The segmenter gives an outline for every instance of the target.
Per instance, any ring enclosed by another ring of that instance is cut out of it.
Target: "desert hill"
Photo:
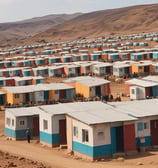
[[[23,21],[4,23],[0,23],[0,41],[4,40],[5,41],[9,41],[13,40],[22,39],[26,37],[34,35],[41,32],[45,31],[51,27],[52,27],[59,24],[63,23],[68,20],[80,15],[80,13],[76,13],[74,14],[59,14],[49,15],[41,17],[35,17],[37,18],[28,19]]]
[[[62,40],[71,40],[78,39],[95,37],[109,35],[120,34],[124,34],[146,32],[158,31],[158,4],[153,4],[155,5],[147,5],[135,6],[123,8],[107,10],[99,11],[83,14],[64,23],[53,27],[45,32],[39,34],[33,37],[33,40],[36,41],[43,38],[47,40],[47,41]]]
[[[10,29],[7,27],[2,29],[1,23],[0,26],[0,38],[5,38],[5,41],[2,43],[7,46],[18,45],[35,44],[44,42],[65,41],[73,40],[77,40],[85,38],[92,38],[104,36],[108,35],[120,35],[137,33],[158,31],[158,4],[153,4],[149,5],[143,5],[121,8],[105,10],[82,14],[68,15],[58,15],[52,16],[54,19],[48,16],[44,18],[46,19],[37,18],[30,20],[12,24],[12,28]],[[4,31],[11,32],[7,34],[12,34],[15,38],[22,37],[24,38],[19,41],[18,39],[14,40],[7,40]]]

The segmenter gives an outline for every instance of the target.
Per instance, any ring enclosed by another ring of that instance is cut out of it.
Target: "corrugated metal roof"
[[[28,116],[37,115],[41,113],[42,112],[44,112],[39,109],[41,108],[35,107],[23,107],[21,108],[6,108],[6,112],[7,111],[11,113],[15,116],[17,117],[24,116]]]
[[[144,77],[141,79],[149,81],[158,82],[158,76],[146,76],[148,77]]]
[[[71,78],[67,80],[62,81],[65,82],[76,82],[81,83],[85,85],[90,87],[97,86],[105,84],[110,83],[110,81],[103,79],[95,77],[85,76],[80,76],[82,77],[77,77]]]
[[[158,99],[150,99],[146,100],[139,100],[133,101],[121,102],[117,102],[107,103],[111,105],[118,110],[124,113],[129,114],[136,117],[144,117],[158,115],[158,111],[156,110],[158,106]]]
[[[35,107],[17,108],[9,108],[5,110],[10,111],[13,115],[18,116],[29,116],[42,113],[47,113],[51,115],[51,116],[56,115],[67,114],[76,119],[87,124],[94,124],[105,123],[122,121],[126,121],[137,120],[137,118],[141,117],[145,117],[158,115],[158,111],[156,110],[158,105],[158,99],[152,99],[148,100],[143,100],[124,102],[110,102],[106,104],[98,101],[88,102],[83,102],[67,103],[63,104],[47,105]]]
[[[98,102],[79,102],[62,104],[50,105],[40,106],[40,109],[52,115],[65,114],[67,114],[87,124],[94,124],[110,122],[123,121],[135,120],[136,119],[132,117],[127,114],[122,113],[115,110],[116,109],[104,103],[100,102],[96,101]]]
[[[28,93],[36,91],[40,91],[53,90],[60,90],[69,89],[73,89],[74,87],[68,85],[63,83],[54,83],[50,84],[40,84],[34,85],[20,86],[16,86],[2,87],[9,92],[14,93]]]
[[[112,66],[112,64],[110,63],[99,63],[92,66],[97,67],[101,67]]]
[[[135,85],[144,87],[148,87],[157,86],[158,84],[157,82],[144,80],[140,79],[132,79],[125,82],[126,83],[127,83]]]
[[[126,64],[116,64],[112,66],[115,68],[121,68],[130,67],[132,65]]]

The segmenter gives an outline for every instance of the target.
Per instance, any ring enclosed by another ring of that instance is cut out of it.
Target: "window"
[[[148,123],[144,123],[144,129],[148,129]]]
[[[131,90],[132,94],[135,94],[135,89],[133,89]]]
[[[144,123],[141,122],[137,123],[137,129],[138,131],[142,131],[143,129],[143,124]]]
[[[43,96],[43,92],[39,92],[39,96],[42,97]]]
[[[78,137],[78,129],[75,125],[73,128],[73,135],[76,137]]]
[[[114,72],[117,72],[117,68],[114,68]]]
[[[89,141],[89,137],[88,130],[82,129],[82,142],[88,142]]]
[[[104,133],[105,132],[101,131],[99,132],[98,133],[98,140],[103,140],[104,138]]]
[[[16,99],[18,99],[20,97],[19,94],[15,94],[14,97]]]
[[[121,68],[120,71],[121,72],[124,70]]]
[[[142,67],[139,67],[139,69],[142,69]]]
[[[10,125],[10,118],[6,118],[6,122],[9,127]]]
[[[12,126],[14,126],[14,119],[12,119]]]
[[[55,94],[58,94],[59,93],[58,90],[55,90]]]
[[[86,66],[86,70],[89,71],[90,69],[89,65],[87,68]]]
[[[43,128],[44,130],[48,129],[48,121],[47,120],[43,120]]]
[[[154,122],[154,128],[156,129],[157,128],[157,124],[155,120]]]
[[[25,124],[24,120],[20,120],[22,121],[19,121],[21,127],[22,126]]]

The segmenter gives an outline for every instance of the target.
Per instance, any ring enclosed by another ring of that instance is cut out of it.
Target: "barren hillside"
[[[6,46],[17,45],[36,44],[42,42],[67,41],[72,40],[76,40],[86,38],[92,38],[104,36],[109,35],[120,35],[136,33],[158,31],[158,4],[151,5],[144,5],[122,8],[106,10],[98,11],[84,14],[68,15],[56,15],[51,17],[47,16],[45,19],[37,18],[31,20],[26,21],[17,23],[13,23],[11,29],[7,27],[7,24],[3,25],[3,29],[0,24],[0,39],[5,38],[5,42],[4,40],[2,44]],[[7,40],[5,32],[10,32],[7,34],[12,36],[16,40]],[[17,39],[19,36],[24,38],[20,40]],[[41,33],[35,34],[38,32],[43,32]],[[55,19],[49,19],[53,17]]]
[[[52,27],[59,24],[64,23],[64,22],[82,14],[78,13],[75,13],[77,14],[65,14],[51,15],[40,17],[30,19],[22,21],[16,22],[4,23],[0,23],[0,41],[4,40],[5,41],[9,41],[13,40],[22,39],[29,36],[35,35],[35,34],[43,32]]]
[[[37,41],[37,39],[42,39],[44,38],[48,40],[69,40],[95,37],[107,35],[122,34],[140,32],[146,32],[157,31],[158,29],[158,4],[154,4],[156,5],[146,5],[129,7],[117,9],[98,11],[90,13],[84,14],[66,22],[62,24],[56,26],[50,29],[43,33],[41,33],[32,38],[35,39],[33,40]]]

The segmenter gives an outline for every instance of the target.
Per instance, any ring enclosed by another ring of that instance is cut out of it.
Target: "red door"
[[[151,129],[151,139],[152,145],[158,145],[158,120],[152,120],[150,121]]]
[[[33,120],[33,136],[39,136],[39,117],[34,117]]]
[[[124,125],[124,148],[125,152],[131,151],[135,151],[136,149],[136,140],[135,136],[136,138],[135,133],[135,125],[133,124],[129,124],[131,125]]]
[[[59,128],[60,140],[60,144],[66,144],[66,120],[65,119],[63,120],[59,120]]]
[[[65,99],[66,97],[66,90],[59,90],[59,99]]]

